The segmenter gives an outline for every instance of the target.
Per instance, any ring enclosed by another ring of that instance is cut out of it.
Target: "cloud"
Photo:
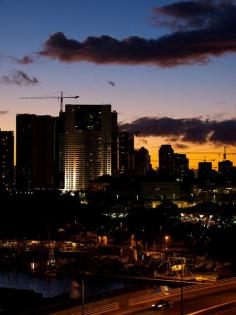
[[[0,110],[0,115],[3,115],[8,113],[8,111],[2,110]]]
[[[58,60],[67,63],[84,61],[99,64],[127,64],[131,65],[146,64],[162,67],[171,67],[185,64],[205,63],[214,58],[229,53],[236,53],[236,6],[235,1],[225,0],[201,0],[193,1],[180,1],[165,6],[153,8],[153,16],[152,20],[157,24],[175,28],[175,30],[164,36],[158,38],[148,39],[135,36],[130,37],[120,40],[106,35],[98,37],[88,37],[83,41],[67,38],[64,33],[60,32],[55,33],[49,36],[38,56],[42,56]],[[32,54],[22,58],[21,63],[33,61]]]
[[[2,75],[4,76],[0,77],[0,84],[15,84],[19,86],[31,86],[35,85],[39,83],[38,79],[34,77],[30,78],[27,74],[22,71],[16,71],[12,73],[7,75]]]
[[[134,133],[138,130],[140,130],[142,136],[155,136],[164,137],[173,141],[177,142],[177,141],[193,143],[198,144],[203,144],[209,142],[217,144],[223,144],[236,145],[236,119],[231,119],[219,121],[213,120],[204,120],[201,118],[183,118],[177,119],[166,117],[142,117],[137,119],[130,123],[124,123],[120,124],[120,129],[129,131]]]
[[[117,85],[112,81],[108,80],[108,84],[109,84],[114,87]]]
[[[36,53],[31,53],[33,54],[26,55],[21,58],[17,58],[12,56],[8,56],[6,55],[0,54],[0,57],[8,60],[11,62],[18,64],[25,65],[31,64],[35,62],[38,58],[38,54]]]
[[[176,149],[187,149],[190,147],[186,145],[181,143],[176,143],[178,144],[175,144]]]
[[[231,24],[235,16],[235,1],[215,0],[193,0],[191,1],[181,1],[177,2],[161,7],[154,7],[152,10],[154,15],[151,21],[158,25],[170,27],[178,30],[189,29],[196,29],[200,28],[209,29],[215,28],[214,29],[225,27],[224,23]]]
[[[19,64],[24,65],[30,64],[35,62],[35,59],[30,55],[26,55],[21,58],[20,59],[16,58],[12,58],[14,62]]]

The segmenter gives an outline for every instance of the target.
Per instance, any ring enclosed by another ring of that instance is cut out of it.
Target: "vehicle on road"
[[[172,308],[173,304],[173,302],[168,300],[160,300],[158,301],[154,304],[152,304],[152,308],[154,311],[165,310],[163,309],[168,309]]]

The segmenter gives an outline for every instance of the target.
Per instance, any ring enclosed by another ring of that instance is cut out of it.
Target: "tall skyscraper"
[[[212,162],[199,162],[198,165],[198,178],[201,180],[207,180],[211,178],[213,170],[212,169]]]
[[[106,174],[111,175],[112,168],[111,153],[111,105],[72,105],[68,104],[65,108],[65,186],[65,190],[87,190],[89,183],[89,181]]]
[[[116,111],[112,111],[111,116],[111,125],[112,143],[112,147],[111,151],[112,157],[112,174],[113,176],[117,176],[119,173],[119,130],[117,120],[117,113]]]
[[[16,116],[16,182],[18,187],[23,189],[34,188],[50,188],[54,187],[54,174],[55,152],[55,118],[47,115],[43,116],[40,116],[28,114],[21,114]]]
[[[186,156],[186,154],[181,154],[175,153],[174,155],[175,173],[175,177],[181,181],[186,177],[188,176],[189,172],[189,161]]]
[[[233,162],[228,160],[225,160],[218,163],[218,169],[219,173],[223,175],[224,176],[228,176],[232,174],[233,166]]]
[[[64,183],[65,163],[65,112],[60,111],[59,116],[55,118],[55,159],[54,171],[55,175],[54,177],[55,179],[55,187],[57,188],[64,189]]]
[[[14,179],[14,136],[13,131],[1,131],[0,129],[0,189],[5,190],[7,190],[12,187]]]
[[[173,177],[175,174],[175,165],[174,152],[171,146],[172,145],[161,145],[161,146],[159,150],[159,174],[163,176],[169,177]]]
[[[147,149],[143,147],[139,148],[141,149],[135,150],[134,155],[134,173],[140,176],[146,176],[150,169],[150,157],[149,153]]]
[[[134,166],[134,135],[128,131],[124,131],[119,133],[119,173],[122,174],[129,174],[133,172]]]

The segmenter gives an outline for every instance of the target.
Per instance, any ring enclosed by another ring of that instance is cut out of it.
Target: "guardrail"
[[[159,292],[137,297],[131,298],[129,299],[128,304],[130,306],[134,306],[136,305],[145,303],[149,301],[157,300],[158,298],[162,298],[168,295],[168,296],[172,296],[179,295],[180,293],[180,288],[175,288],[163,293],[164,292]],[[219,287],[231,284],[232,283],[236,283],[236,277],[232,278],[215,281],[213,284],[212,282],[206,283],[202,283],[194,285],[187,286],[183,288],[183,292],[184,294],[189,293],[200,290],[203,290],[209,288]]]
[[[140,304],[144,304],[150,302],[166,297],[180,297],[180,287],[168,290],[167,292],[162,292],[150,293],[143,295],[129,298],[128,296],[125,304],[124,302],[125,296],[117,297],[115,301],[114,300],[107,304],[99,305],[86,304],[83,311],[83,315],[97,315],[101,314],[110,313],[123,309],[123,307],[129,307],[136,306]],[[185,295],[193,293],[196,291],[202,291],[207,290],[211,288],[215,288],[225,286],[232,284],[236,284],[236,277],[232,278],[220,280],[213,282],[196,284],[183,287],[183,291]],[[76,315],[82,315],[81,306],[59,311],[50,314],[55,315],[61,315],[65,314]]]
[[[80,315],[94,315],[105,314],[105,313],[117,311],[119,308],[119,302],[115,302],[113,303],[105,304],[100,306],[94,307],[90,307],[89,309],[89,305],[86,305],[83,311],[82,310],[81,306],[67,310],[61,311],[54,313],[52,314],[54,315],[61,314]]]
[[[227,302],[217,305],[210,307],[197,311],[190,313],[186,314],[189,315],[208,315],[212,314],[214,315],[216,311],[228,310],[227,309],[229,308],[236,307],[236,301],[230,301],[232,302]]]

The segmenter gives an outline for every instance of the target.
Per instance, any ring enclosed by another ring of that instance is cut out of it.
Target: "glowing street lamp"
[[[168,242],[170,238],[169,235],[167,235],[164,237],[165,241],[165,248],[167,251],[168,247]]]

